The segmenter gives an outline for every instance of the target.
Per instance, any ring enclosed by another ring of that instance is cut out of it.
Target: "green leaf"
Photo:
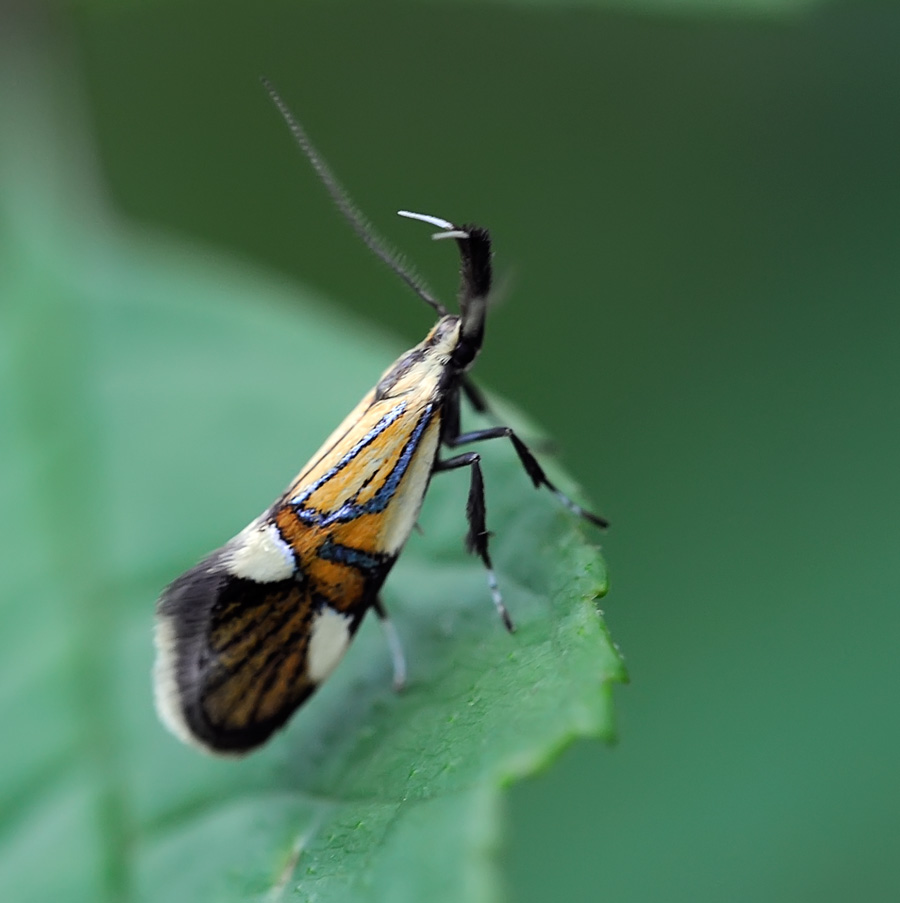
[[[78,164],[71,148],[78,124],[62,119],[59,89],[55,108],[39,93],[4,111],[8,129],[0,169],[2,192],[0,351],[4,585],[0,639],[0,716],[6,738],[0,770],[0,897],[11,900],[248,900],[265,894],[314,900],[494,900],[500,892],[496,850],[503,834],[503,787],[547,764],[574,736],[612,736],[610,688],[625,672],[595,607],[607,584],[594,535],[545,493],[535,493],[506,443],[485,447],[488,512],[499,579],[519,631],[510,637],[495,615],[480,564],[463,550],[466,474],[449,474],[434,482],[421,517],[423,534],[413,536],[384,593],[409,656],[410,683],[401,696],[391,692],[389,658],[376,624],[366,623],[338,672],[265,750],[243,761],[209,759],[170,738],[154,717],[150,688],[152,612],[155,597],[167,582],[263,509],[400,349],[361,324],[342,321],[308,290],[285,284],[203,248],[174,246],[148,234],[135,234],[103,210],[86,154]],[[36,83],[27,68],[40,62],[7,54],[5,82]],[[506,410],[503,416],[531,437],[535,428]],[[571,482],[550,464],[551,475],[571,490]]]

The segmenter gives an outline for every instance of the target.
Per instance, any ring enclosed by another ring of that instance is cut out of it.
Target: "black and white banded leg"
[[[459,434],[444,438],[444,444],[451,448],[470,443],[497,438],[509,438],[512,443],[525,470],[537,488],[543,486],[550,490],[559,500],[576,515],[602,528],[610,526],[607,520],[586,510],[572,500],[551,482],[534,456],[525,444],[510,427],[496,427]]]
[[[407,669],[405,657],[399,635],[380,599],[376,599],[373,605],[375,611],[383,628],[387,644],[391,655],[393,671],[393,687],[396,692],[403,689],[406,683]]]
[[[436,463],[434,471],[443,471],[466,467],[471,467],[471,481],[466,510],[469,529],[466,539],[466,545],[469,551],[477,553],[482,560],[487,570],[488,582],[494,604],[508,631],[513,632],[516,628],[503,602],[488,549],[489,534],[486,527],[486,514],[483,478],[480,463],[480,455],[476,452],[469,452]]]

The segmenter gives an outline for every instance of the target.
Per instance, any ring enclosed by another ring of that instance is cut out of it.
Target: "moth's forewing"
[[[182,739],[213,752],[242,754],[265,741],[336,667],[413,528],[432,473],[440,439],[444,366],[458,332],[456,318],[448,317],[438,323],[423,343],[401,357],[313,457],[281,498],[232,540],[172,583],[163,593],[157,607],[156,700],[163,721]]]

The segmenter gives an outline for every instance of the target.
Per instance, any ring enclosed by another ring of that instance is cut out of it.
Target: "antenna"
[[[397,212],[399,216],[421,221],[437,227],[443,231],[431,235],[433,240],[447,239],[448,238],[467,239],[471,236],[469,232],[458,228],[448,221],[432,215],[418,213],[402,210]]]
[[[422,280],[405,262],[400,254],[390,248],[355,205],[312,143],[305,130],[294,117],[286,103],[269,80],[262,76],[261,82],[288,126],[296,142],[310,163],[337,208],[368,248],[409,286],[418,296],[442,316],[447,315],[447,309],[433,295]]]

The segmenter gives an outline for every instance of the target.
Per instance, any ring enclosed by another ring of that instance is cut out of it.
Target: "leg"
[[[497,438],[509,437],[524,468],[536,487],[546,487],[567,507],[577,515],[602,528],[608,527],[608,521],[601,517],[585,510],[558,489],[549,481],[540,465],[527,447],[510,427],[497,427],[460,434],[443,440],[450,447],[456,447],[463,444]]]
[[[461,387],[467,399],[477,413],[482,414],[487,413],[489,408],[486,400],[480,389],[466,376],[462,376]]]
[[[515,627],[502,599],[488,550],[488,542],[489,534],[486,527],[485,516],[484,486],[480,463],[480,454],[469,452],[447,460],[436,462],[435,471],[449,470],[467,466],[471,468],[471,481],[466,511],[469,530],[466,539],[466,545],[469,551],[477,553],[481,558],[487,570],[488,581],[494,604],[508,631],[513,632]]]
[[[399,636],[380,599],[376,599],[373,606],[383,628],[392,659],[393,671],[393,687],[396,692],[402,690],[406,683],[407,671],[405,657]]]

